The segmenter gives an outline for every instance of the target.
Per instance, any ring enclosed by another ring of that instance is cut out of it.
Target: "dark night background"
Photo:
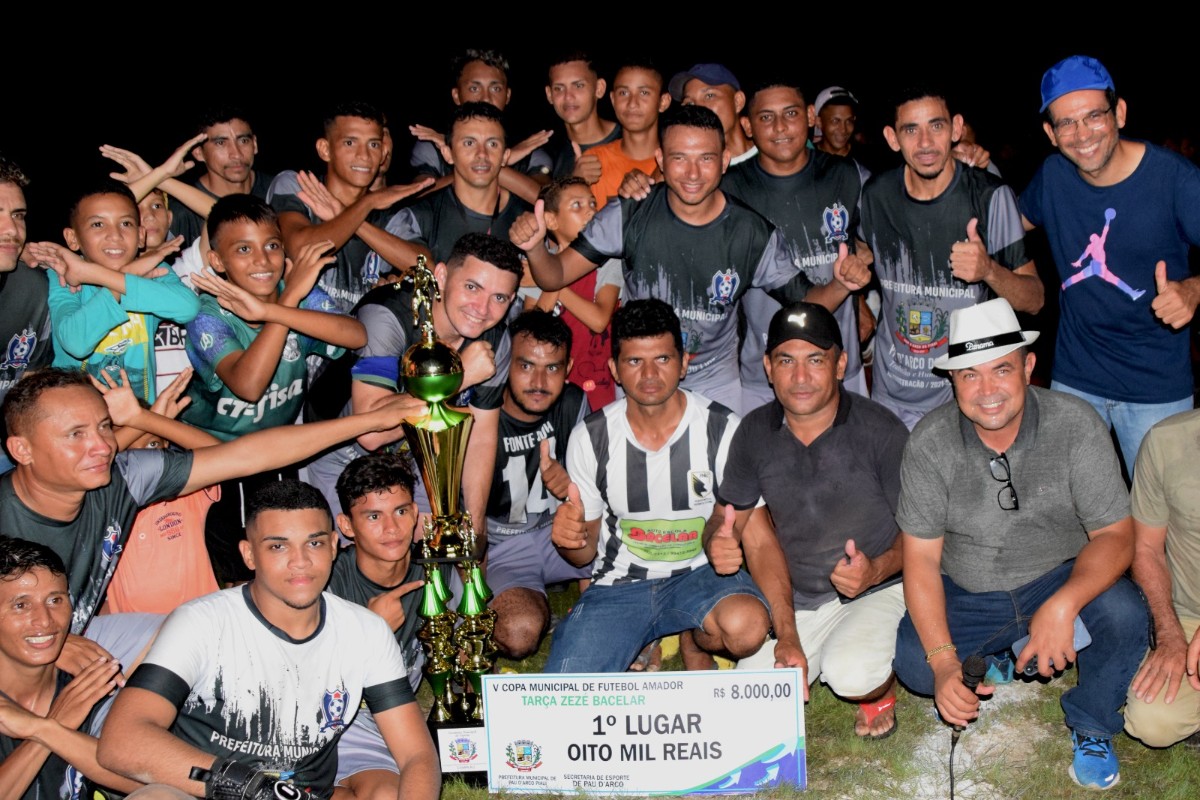
[[[257,167],[271,173],[295,168],[321,169],[314,147],[324,109],[337,100],[366,99],[386,112],[397,144],[389,181],[407,182],[411,122],[444,129],[449,106],[451,56],[468,47],[499,49],[512,64],[507,126],[513,143],[544,127],[563,132],[544,96],[547,62],[560,50],[553,33],[578,36],[576,45],[592,54],[602,77],[609,78],[624,58],[648,56],[667,77],[698,62],[713,61],[729,65],[745,86],[775,75],[797,80],[811,103],[819,90],[834,83],[848,87],[860,100],[858,128],[872,143],[867,163],[878,171],[899,162],[881,142],[889,97],[898,87],[931,81],[948,89],[952,111],[965,115],[1009,183],[1019,192],[1051,149],[1041,127],[1039,86],[1042,73],[1063,57],[1082,52],[1105,62],[1129,108],[1125,135],[1162,144],[1166,139],[1200,141],[1200,118],[1195,107],[1196,35],[1158,6],[1104,10],[1095,4],[1074,11],[1098,22],[1058,21],[1072,10],[1044,5],[1036,15],[1012,5],[980,8],[991,15],[972,21],[970,9],[948,5],[868,15],[855,5],[727,8],[732,18],[705,23],[699,6],[647,10],[653,20],[635,20],[608,37],[602,28],[579,26],[587,10],[559,7],[547,15],[513,7],[457,7],[443,14],[444,41],[407,45],[430,37],[412,24],[443,10],[431,5],[381,8],[353,5],[321,8],[321,24],[300,29],[304,12],[298,5],[277,11],[268,28],[254,20],[268,19],[258,7],[189,7],[191,29],[171,19],[145,41],[121,27],[135,12],[107,8],[64,35],[57,24],[28,25],[9,50],[0,91],[5,98],[0,151],[18,161],[34,181],[27,191],[29,240],[61,237],[68,197],[114,168],[96,152],[100,144],[123,146],[157,164],[192,134],[194,113],[205,105],[223,101],[246,108],[259,140]],[[1033,324],[1040,331],[1038,377],[1049,374],[1058,283],[1042,236],[1027,239],[1046,286],[1046,307]],[[72,13],[64,8],[50,10],[70,21]],[[607,98],[600,113],[613,118]],[[153,14],[180,12],[156,6]]]
[[[556,47],[528,45],[532,38],[548,41],[550,35],[447,36],[447,42],[413,48],[379,39],[386,30],[404,30],[384,16],[354,15],[353,25],[366,25],[377,38],[363,45],[305,45],[312,32],[258,34],[255,52],[243,53],[234,44],[250,21],[228,8],[228,18],[214,8],[196,10],[195,25],[216,27],[202,45],[189,44],[181,27],[174,42],[123,48],[112,41],[113,31],[84,40],[46,58],[36,36],[21,37],[9,54],[0,150],[20,163],[34,181],[28,191],[30,239],[59,238],[68,196],[114,167],[97,153],[98,145],[109,143],[134,150],[155,164],[192,133],[192,117],[201,106],[223,100],[246,108],[260,141],[257,167],[272,173],[288,168],[319,168],[314,148],[323,109],[337,99],[364,98],[382,107],[391,122],[397,153],[390,175],[391,182],[407,181],[408,123],[421,122],[442,130],[449,110],[449,61],[464,47],[494,47],[509,56],[513,97],[507,113],[511,142],[541,128],[558,129],[558,121],[544,98],[545,65]],[[656,29],[664,44],[647,44],[624,32],[607,39],[594,31],[579,35],[607,79],[623,57],[648,54],[667,77],[699,61],[725,62],[745,85],[776,74],[799,80],[810,102],[821,88],[834,83],[848,87],[862,102],[858,128],[881,146],[884,105],[896,86],[934,80],[950,89],[952,111],[964,113],[1008,180],[1019,192],[1050,149],[1037,116],[1041,72],[1064,56],[1079,52],[1097,56],[1107,65],[1130,109],[1126,134],[1155,141],[1194,135],[1197,117],[1190,99],[1196,69],[1188,55],[1196,48],[1182,36],[1157,30],[1135,47],[1127,30],[1118,42],[1111,27],[1102,38],[1056,32],[1044,21],[1008,28],[990,22],[975,34],[953,28],[898,36],[908,25],[866,24],[856,33],[852,21],[817,21],[814,10],[754,37],[749,18],[734,26],[746,30],[736,41],[719,43],[669,28]],[[499,30],[507,27],[503,18],[484,23]],[[603,100],[602,115],[612,119],[611,106]],[[876,167],[894,163],[885,152]]]

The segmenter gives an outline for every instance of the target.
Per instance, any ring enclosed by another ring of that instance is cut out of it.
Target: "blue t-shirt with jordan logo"
[[[1161,323],[1150,306],[1156,296],[1155,267],[1160,259],[1166,262],[1168,279],[1178,281],[1189,277],[1188,246],[1200,243],[1200,169],[1172,152],[1146,143],[1145,154],[1133,174],[1113,186],[1095,187],[1082,180],[1073,164],[1060,154],[1049,156],[1019,200],[1021,212],[1033,224],[1046,229],[1060,279],[1060,318],[1052,378],[1081,391],[1124,402],[1167,403],[1191,396],[1193,388],[1187,329],[1176,331]]]

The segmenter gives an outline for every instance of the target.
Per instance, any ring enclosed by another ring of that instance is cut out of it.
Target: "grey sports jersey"
[[[689,370],[698,377],[710,371],[738,383],[736,306],[750,286],[771,290],[781,300],[802,299],[812,284],[797,268],[791,249],[779,231],[763,216],[726,194],[725,207],[717,218],[706,225],[694,226],[680,220],[669,207],[666,185],[656,185],[645,200],[619,199],[603,207],[571,246],[592,263],[600,264],[610,258],[624,259],[626,300],[657,298],[671,304],[681,321],[685,351],[691,355]]]
[[[903,167],[878,175],[863,188],[861,234],[876,256],[874,266],[882,291],[882,307],[876,341],[872,397],[907,420],[931,410],[953,398],[948,380],[932,372],[934,360],[947,351],[950,313],[992,298],[986,283],[968,284],[954,277],[948,260],[953,243],[966,240],[967,223],[974,217],[989,254],[1002,266],[1013,269],[1027,262],[1020,214],[1013,191],[987,172],[958,165],[951,185],[936,199],[922,202],[907,195]]]

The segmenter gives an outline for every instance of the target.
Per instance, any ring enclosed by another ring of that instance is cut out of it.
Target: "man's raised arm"
[[[339,249],[356,234],[368,245],[394,266],[415,263],[417,254],[428,255],[428,251],[418,245],[403,240],[367,222],[368,216],[374,211],[388,208],[403,199],[424,189],[429,184],[428,180],[409,185],[401,185],[367,193],[350,205],[343,205],[332,196],[320,181],[309,173],[298,173],[299,197],[321,221],[313,222],[298,211],[282,211],[279,215],[279,223],[288,254],[297,253],[306,245],[327,240],[332,241],[335,249]]]
[[[544,215],[544,201],[538,199],[533,212],[527,212],[517,219],[510,228],[509,235],[511,241],[526,253],[532,276],[539,287],[546,291],[556,291],[574,282],[596,268],[598,264],[590,261],[572,247],[559,254],[551,254],[544,245],[547,231]]]
[[[408,395],[397,395],[392,399],[381,403],[372,411],[327,421],[310,423],[300,426],[286,425],[250,433],[232,441],[199,450],[194,452],[192,469],[186,485],[180,494],[184,495],[215,483],[293,464],[325,449],[373,431],[384,431],[397,427],[404,418],[421,416],[428,411],[426,405]],[[139,419],[138,427],[149,432],[155,432]]]

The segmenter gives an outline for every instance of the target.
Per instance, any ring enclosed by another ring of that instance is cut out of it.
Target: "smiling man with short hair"
[[[337,764],[336,744],[365,700],[397,766],[396,797],[437,798],[441,788],[436,755],[407,677],[403,655],[385,620],[367,609],[324,592],[337,553],[330,514],[320,491],[297,480],[283,480],[262,488],[248,501],[247,538],[241,544],[242,555],[255,576],[249,584],[201,597],[178,608],[166,621],[150,651],[108,715],[98,754],[104,766],[146,783],[157,783],[167,796],[243,797],[249,800],[294,796],[305,789],[322,798],[332,794]],[[279,790],[277,783],[292,784],[292,794]]]
[[[899,466],[908,431],[894,415],[875,402],[847,390],[842,384],[847,362],[837,321],[827,309],[807,302],[782,308],[770,319],[764,362],[776,399],[748,414],[732,441],[726,477],[718,492],[718,503],[706,527],[706,546],[717,573],[726,574],[745,564],[771,605],[774,634],[756,653],[738,663],[738,669],[802,666],[809,686],[820,676],[836,694],[859,705],[855,731],[862,738],[882,739],[896,730],[893,661],[895,628],[904,612],[903,592],[896,579],[901,567],[901,543],[894,518],[900,486]]]
[[[1188,328],[1200,300],[1200,279],[1189,270],[1189,248],[1200,243],[1200,169],[1181,156],[1146,142],[1121,137],[1127,114],[1126,101],[1117,96],[1111,75],[1097,59],[1077,54],[1051,67],[1042,78],[1043,129],[1059,153],[1049,156],[1019,199],[1025,228],[1045,227],[1062,284],[1052,387],[1086,399],[1116,433],[1127,470],[1131,471],[1142,439],[1155,422],[1193,407],[1193,389]]]
[[[737,310],[750,286],[762,288],[783,302],[807,299],[836,309],[849,292],[862,287],[870,277],[866,267],[855,259],[839,259],[834,266],[834,280],[816,288],[795,265],[792,250],[782,233],[763,216],[719,189],[729,159],[720,119],[711,111],[700,106],[682,106],[663,116],[660,129],[661,145],[655,154],[664,179],[642,199],[620,198],[601,209],[567,250],[553,255],[543,245],[546,228],[541,206],[512,225],[509,237],[526,251],[532,275],[543,290],[555,290],[576,281],[610,258],[624,258],[626,294],[630,299],[670,298],[683,327],[683,346],[691,361],[686,387],[739,412],[742,398],[737,351]]]
[[[917,694],[934,696],[942,720],[961,726],[978,716],[979,697],[962,682],[962,660],[971,655],[1005,657],[1013,643],[1028,633],[1029,640],[1015,656],[1018,671],[1035,659],[1039,673],[1046,678],[1077,661],[1078,685],[1063,693],[1062,702],[1075,751],[1070,776],[1086,788],[1107,789],[1120,779],[1113,738],[1125,724],[1119,709],[1148,644],[1148,615],[1140,593],[1124,573],[1132,561],[1134,540],[1129,500],[1107,431],[1094,411],[1079,398],[1029,385],[1036,358],[1028,349],[1039,334],[1022,330],[1008,301],[997,299],[952,312],[947,353],[934,366],[950,372],[955,399],[931,412],[912,431],[901,468],[902,486],[896,520],[903,533],[904,586],[909,611],[899,628],[895,669],[901,681]],[[1074,632],[1077,617],[1091,634],[1092,646],[1076,654]]]
[[[892,122],[883,131],[890,148],[903,156],[904,165],[871,178],[862,192],[860,245],[874,254],[874,269],[879,278],[882,300],[873,372],[872,398],[897,414],[911,429],[922,416],[951,398],[950,384],[932,371],[934,360],[946,352],[949,313],[999,295],[1019,310],[1034,313],[1042,307],[1043,289],[1034,264],[1026,254],[1020,217],[1012,190],[989,173],[959,164],[952,156],[952,145],[960,136],[963,122],[961,115],[953,114],[943,92],[936,88],[919,86],[905,89],[896,97]]]
[[[413,250],[413,261],[418,253],[432,255],[433,261],[446,261],[453,245],[466,233],[479,233],[504,238],[514,221],[531,208],[520,196],[501,186],[501,173],[510,156],[502,112],[487,102],[471,101],[456,106],[447,129],[446,142],[439,148],[450,169],[450,184],[427,194],[394,214],[387,224],[387,230],[407,243]]]

